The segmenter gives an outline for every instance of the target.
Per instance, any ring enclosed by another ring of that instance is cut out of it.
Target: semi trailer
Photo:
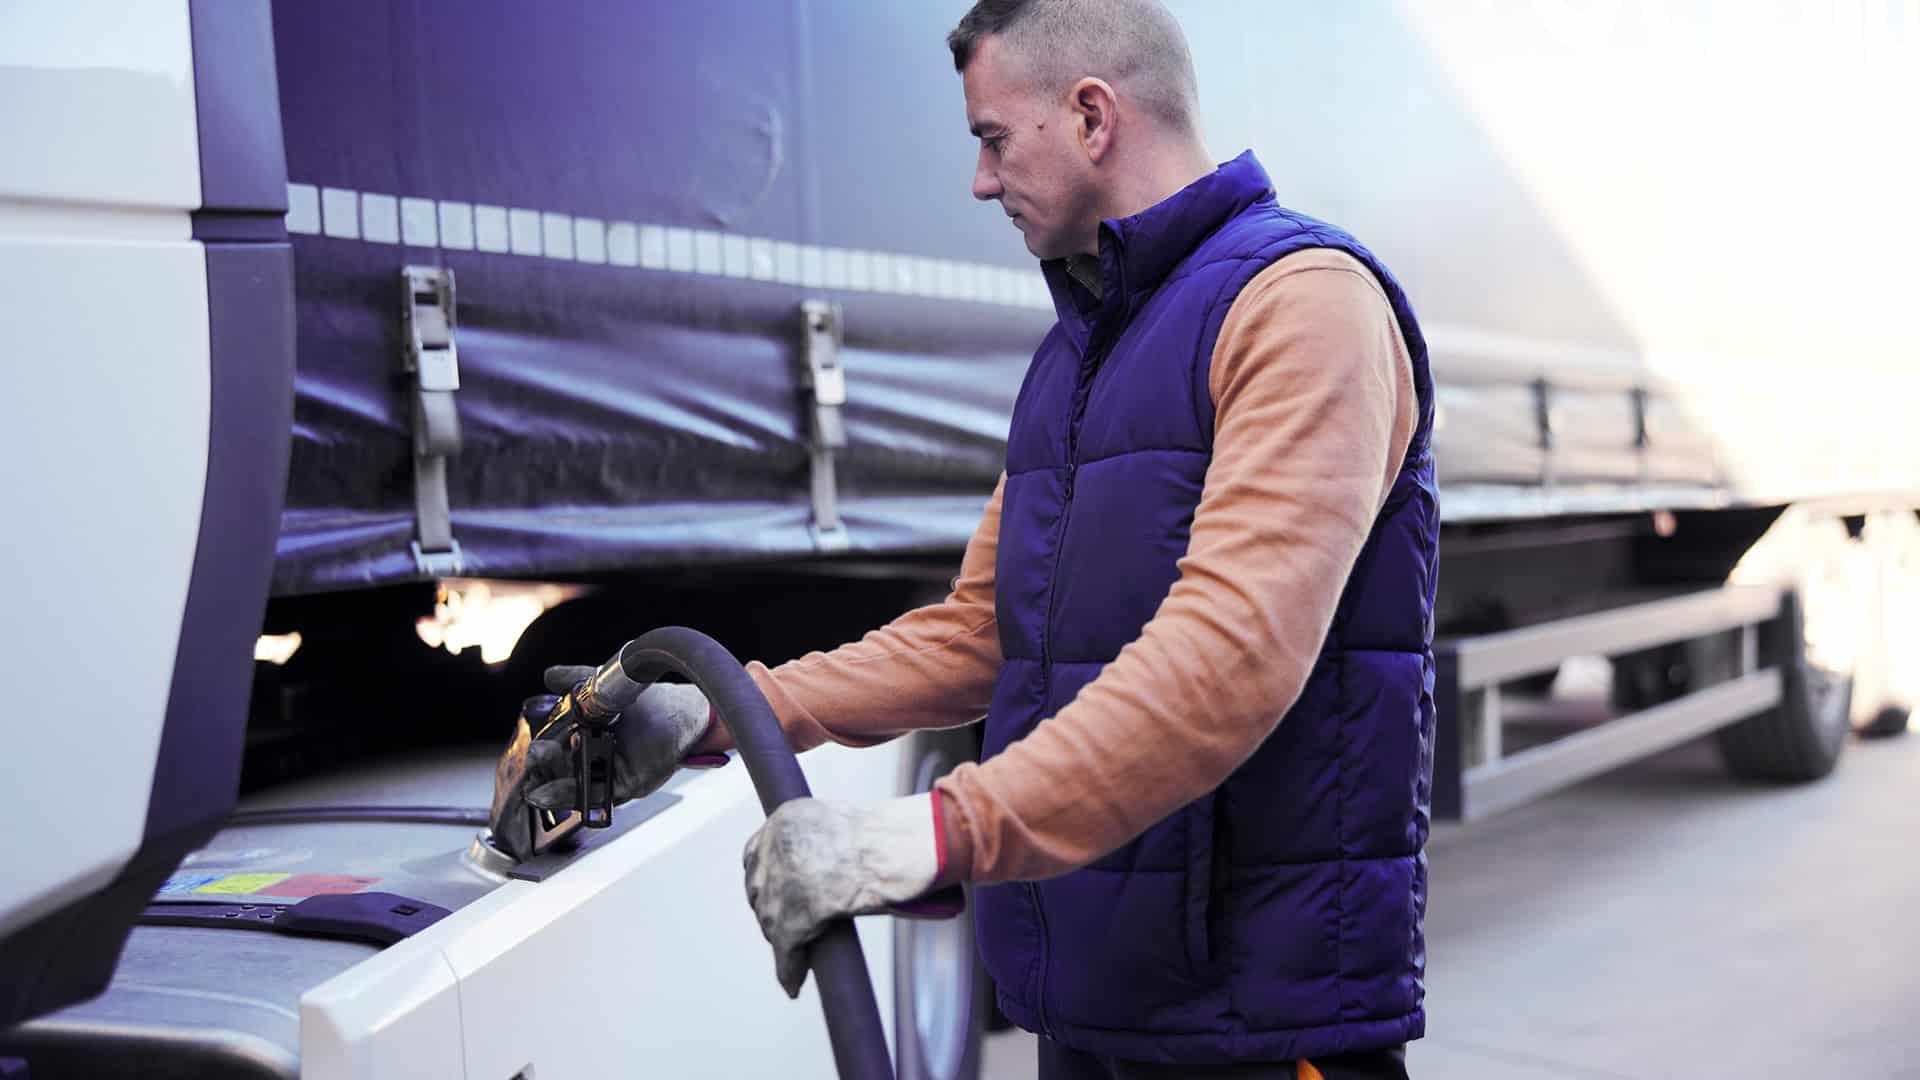
[[[494,759],[545,664],[594,662],[649,627],[685,623],[768,662],[831,646],[941,595],[1002,464],[1007,418],[1029,352],[1053,318],[1039,272],[995,211],[965,198],[973,153],[943,36],[966,4],[743,0],[556,8],[419,0],[115,5],[26,1],[0,13],[0,323],[10,358],[0,408],[5,587],[15,601],[0,668],[15,687],[0,905],[0,1066],[45,1076],[482,1077],[829,1075],[832,1057],[817,1003],[778,994],[734,867],[759,810],[743,769],[684,775],[572,850],[515,865],[484,836]],[[1920,162],[1900,131],[1920,93],[1920,3],[1305,4],[1180,0],[1215,155],[1258,150],[1283,203],[1348,226],[1402,277],[1432,344],[1443,511],[1435,673],[1434,816],[1469,821],[1708,732],[1733,771],[1766,782],[1813,782],[1835,768],[1851,729],[1901,730],[1915,695],[1896,593],[1918,560],[1920,349],[1905,330]],[[860,932],[901,1076],[972,1077],[992,1001],[965,923],[862,922]],[[816,792],[862,798],[922,789],[978,746],[964,729],[804,758]],[[448,651],[445,615],[490,593],[532,603],[496,647]],[[1571,728],[1535,706],[1570,669],[1603,671],[1612,710]]]

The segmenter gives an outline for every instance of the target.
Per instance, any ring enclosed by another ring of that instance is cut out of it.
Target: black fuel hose
[[[700,688],[735,742],[766,814],[789,800],[811,796],[804,774],[768,702],[729,650],[705,634],[683,627],[665,627],[648,633],[624,645],[617,659],[624,677],[643,688],[669,672],[678,672]],[[892,1080],[891,1058],[861,944],[851,919],[836,920],[810,945],[808,957],[820,996],[838,1073],[844,1080]]]

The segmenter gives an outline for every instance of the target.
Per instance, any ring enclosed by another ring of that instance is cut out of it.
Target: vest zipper
[[[1048,927],[1037,884],[1030,882],[1026,884],[1040,928],[1039,987],[1035,1003],[1036,1015],[1042,1035],[1050,1039],[1054,1037],[1047,1013],[1047,972],[1050,959],[1050,944]]]
[[[1099,365],[1090,347],[1088,357],[1082,364],[1077,377],[1067,436],[1067,460],[1063,484],[1063,500],[1059,542],[1056,547],[1048,595],[1047,614],[1041,640],[1045,694],[1051,697],[1052,671],[1051,635],[1057,592],[1057,575],[1068,526],[1070,522],[1077,469],[1077,438],[1088,400],[1091,380]],[[1040,930],[1039,985],[1034,1008],[1043,1036],[1054,1038],[1047,1012],[1047,975],[1050,958],[1050,936],[1038,886],[1027,882],[1027,889]]]
[[[1042,1035],[1052,1039],[1053,1035],[1047,1016],[1047,977],[1050,958],[1050,935],[1037,884],[1028,883],[1027,887],[1039,926],[1040,952],[1039,986],[1035,1006]],[[1068,459],[1063,485],[1063,499],[1060,542],[1056,547],[1053,576],[1056,580],[1067,527],[1070,521],[1076,467],[1077,431],[1080,415],[1079,395],[1076,391],[1076,403],[1069,420]],[[1042,635],[1043,675],[1046,699],[1050,699],[1053,676],[1051,645],[1051,633],[1055,609],[1056,588],[1050,583],[1048,598],[1047,618]]]
[[[1047,691],[1050,695],[1052,675],[1051,634],[1056,606],[1058,569],[1071,516],[1077,465],[1077,434],[1085,411],[1088,386],[1097,364],[1083,364],[1069,418],[1069,429],[1067,435],[1067,460],[1063,482],[1063,498],[1059,541],[1055,548],[1055,558],[1049,581],[1047,612],[1041,641],[1043,665]]]
[[[1051,630],[1055,613],[1056,581],[1067,529],[1070,523],[1077,470],[1077,438],[1088,402],[1090,383],[1100,364],[1090,356],[1082,365],[1077,378],[1074,398],[1069,417],[1069,429],[1067,433],[1067,458],[1063,483],[1063,500],[1059,542],[1056,546],[1048,595],[1047,618],[1042,638],[1043,664],[1050,692],[1052,662],[1051,649]]]

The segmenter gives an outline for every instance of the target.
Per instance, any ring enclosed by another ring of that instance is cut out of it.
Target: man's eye
[[[986,138],[983,142],[987,150],[995,154],[999,154],[1005,141],[1005,135]]]

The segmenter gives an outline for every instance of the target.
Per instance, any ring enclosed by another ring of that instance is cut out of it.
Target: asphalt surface
[[[1693,743],[1472,826],[1439,828],[1430,847],[1428,1036],[1410,1049],[1410,1072],[1418,1080],[1642,1080],[1646,1078],[1920,1078],[1920,732],[1889,740],[1855,741],[1830,779],[1803,787],[1761,787],[1732,780],[1721,771],[1708,742]],[[1034,1076],[1032,1037],[1012,1032],[988,1040],[986,1077],[1007,1080]]]

